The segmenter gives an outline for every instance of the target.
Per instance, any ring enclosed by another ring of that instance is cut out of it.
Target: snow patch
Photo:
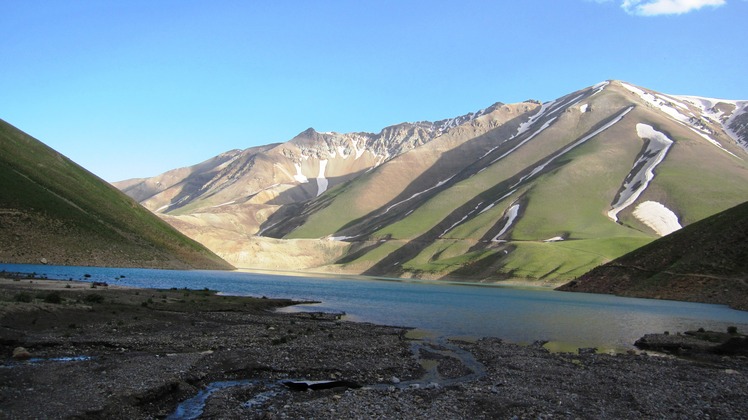
[[[663,112],[678,122],[686,126],[717,147],[733,156],[738,157],[727,150],[716,140],[708,135],[713,133],[701,123],[698,122],[699,116],[692,113],[684,102],[684,99],[698,107],[704,106],[701,100],[698,105],[692,97],[673,97],[660,94],[652,94],[636,87],[622,82],[621,85],[628,90],[637,95],[647,103]],[[676,108],[679,108],[691,115],[687,115]],[[707,98],[699,98],[703,100]]]
[[[157,213],[158,213],[172,206],[171,205],[170,203],[159,208],[154,212]]]
[[[317,195],[318,197],[322,194],[327,190],[329,183],[328,179],[326,179],[325,174],[327,164],[329,160],[323,159],[325,160],[320,160],[319,165],[319,171],[318,175],[316,179],[318,188]]]
[[[748,101],[741,101],[736,104],[736,108],[733,112],[731,116],[724,122],[724,128],[728,135],[733,138],[736,142],[748,152],[748,138],[743,138],[732,128],[739,125],[736,121],[737,118],[744,114],[748,112]],[[745,126],[740,127],[740,129],[745,130]]]
[[[638,205],[633,212],[633,215],[639,220],[654,230],[659,236],[665,236],[682,228],[675,213],[659,202],[651,201],[645,201]]]
[[[588,104],[584,104],[580,106],[580,112],[582,113],[586,113],[588,109]]]
[[[331,236],[327,238],[330,241],[344,241],[356,238],[361,235],[357,235],[359,236]]]
[[[366,140],[364,139],[360,139],[362,140],[357,140],[353,141],[353,147],[355,151],[355,159],[359,159],[363,154],[366,150]],[[361,143],[361,147],[359,149],[359,143]]]
[[[520,135],[529,130],[532,125],[542,117],[543,117],[548,110],[555,104],[555,101],[550,101],[542,104],[540,110],[529,119],[525,122],[521,123],[516,134],[511,137],[516,137]]]
[[[647,103],[663,112],[677,121],[688,124],[689,118],[678,111],[678,110],[671,106],[665,101],[652,94],[631,85],[622,82],[621,85],[625,88],[638,96]]]
[[[296,163],[294,163],[294,165],[296,169],[296,174],[292,176],[297,182],[302,183],[307,183],[309,182],[307,177],[302,174],[302,172],[300,164]]]
[[[499,239],[503,234],[507,232],[514,222],[518,214],[520,208],[520,204],[514,204],[508,209],[507,214],[507,220],[505,224],[499,233],[495,237],[490,240],[493,242],[506,242]]]
[[[693,96],[676,96],[681,100],[691,104],[700,110],[705,119],[708,119],[722,126],[723,130],[740,146],[748,152],[748,139],[744,139],[731,128],[736,118],[748,111],[748,101],[741,101],[721,99]],[[728,115],[716,107],[720,104],[725,104],[734,106],[734,110]]]
[[[653,129],[654,128],[646,124],[639,123],[636,127],[637,134],[640,138],[650,140],[646,150],[641,155],[634,164],[632,170],[627,176],[622,185],[623,189],[619,194],[618,200],[613,204],[612,208],[607,214],[609,218],[616,222],[618,221],[617,214],[632,204],[648,186],[651,181],[654,177],[654,170],[657,165],[663,161],[673,141],[664,134]]]
[[[595,85],[591,87],[594,91],[591,96],[593,96],[603,91],[605,87],[609,86],[609,81],[605,81],[598,83]]]
[[[551,242],[555,242],[564,241],[564,238],[560,236],[557,236],[550,238],[542,241],[547,243]]]

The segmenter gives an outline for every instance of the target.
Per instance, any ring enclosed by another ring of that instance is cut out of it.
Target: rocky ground
[[[86,283],[19,279],[0,282],[0,418],[394,418],[748,418],[748,361],[741,355],[714,354],[689,360],[644,353],[608,355],[585,350],[578,353],[549,353],[541,344],[523,346],[488,337],[474,342],[416,339],[408,329],[342,321],[334,314],[277,314],[270,310],[292,302],[213,295],[210,291],[125,289]]]

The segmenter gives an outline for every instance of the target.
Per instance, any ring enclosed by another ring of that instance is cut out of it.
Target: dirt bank
[[[0,293],[0,418],[166,418],[178,409],[182,417],[237,418],[533,418],[631,418],[654,417],[677,418],[740,418],[748,415],[748,363],[743,357],[720,357],[705,363],[641,354],[553,354],[539,346],[520,346],[489,337],[475,342],[421,342],[409,338],[407,329],[341,321],[333,314],[276,314],[269,311],[289,301],[217,296],[208,291],[125,289],[79,283],[36,280],[1,280]],[[30,361],[11,358],[20,346],[27,350]]]

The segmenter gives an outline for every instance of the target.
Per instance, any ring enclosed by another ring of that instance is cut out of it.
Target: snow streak
[[[320,164],[319,171],[318,175],[316,179],[318,187],[317,196],[319,196],[327,190],[329,182],[325,177],[325,173],[328,160],[324,159],[325,160],[320,160]]]
[[[698,122],[699,119],[695,117],[686,104],[681,100],[690,98],[686,97],[677,98],[665,95],[650,93],[631,85],[622,82],[621,85],[625,88],[639,96],[643,100],[652,106],[658,109],[676,121],[686,126],[712,144],[719,148],[723,151],[735,157],[738,157],[726,149],[716,140],[711,137],[712,132],[702,124]],[[696,104],[692,98],[689,102],[701,108],[704,104]],[[692,114],[691,116],[684,114],[684,112]]]
[[[415,194],[404,200],[398,202],[388,207],[382,214],[383,215],[389,212],[393,208],[411,200],[419,196],[437,188],[443,185],[451,180],[456,175],[454,175],[444,180],[439,182],[434,186],[422,191]]]
[[[503,242],[505,241],[498,239],[507,232],[514,222],[518,214],[520,208],[520,204],[514,204],[508,209],[507,214],[507,220],[505,224],[499,233],[495,237],[490,240],[493,242]]]
[[[296,163],[294,163],[294,165],[296,169],[296,174],[292,176],[297,182],[302,183],[308,183],[308,178],[302,174],[302,172],[300,164]]]
[[[651,126],[639,123],[636,127],[638,136],[643,139],[647,139],[650,141],[646,149],[635,162],[632,169],[623,182],[622,189],[619,193],[618,200],[612,205],[612,209],[608,213],[608,217],[616,222],[618,221],[617,214],[638,199],[641,194],[648,186],[651,181],[654,177],[654,170],[657,165],[663,161],[673,141],[662,133],[655,130]]]
[[[465,215],[458,221],[444,231],[439,235],[439,238],[443,237],[444,235],[466,220],[473,214],[482,206],[483,202],[480,202],[476,207]]]
[[[537,166],[528,174],[524,176],[516,183],[509,188],[514,188],[526,180],[531,178],[543,170],[548,165],[564,154],[568,153],[568,152],[611,127],[617,123],[635,107],[631,106],[620,113],[610,121],[598,129],[573,143],[562,150],[542,164]]]

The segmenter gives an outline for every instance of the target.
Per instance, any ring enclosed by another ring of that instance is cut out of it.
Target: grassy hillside
[[[748,201],[732,208],[697,222],[627,254],[609,263],[594,269],[577,280],[562,286],[559,290],[615,294],[628,296],[683,300],[727,304],[739,309],[748,310]]]
[[[113,187],[47,146],[0,119],[0,261],[15,263],[39,263],[43,258],[52,264],[227,269],[229,265],[207,249],[183,235]]]
[[[305,220],[285,238],[336,236],[365,245],[351,247],[352,253],[338,261],[342,268],[369,274],[492,281],[509,278],[535,279],[560,284],[658,238],[659,234],[633,215],[634,204],[619,213],[617,223],[606,214],[637,160],[647,148],[650,141],[637,135],[640,123],[651,126],[674,140],[666,159],[655,169],[655,175],[636,203],[649,200],[661,203],[674,211],[683,226],[739,203],[748,192],[748,166],[744,160],[715,147],[681,123],[673,121],[615,83],[602,90],[589,89],[572,93],[545,106],[526,131],[508,130],[500,124],[476,137],[463,137],[446,152],[438,146],[457,136],[448,134],[419,149],[396,158],[329,195],[318,198],[316,208],[308,205]],[[510,210],[515,204],[520,208],[508,228]]]

